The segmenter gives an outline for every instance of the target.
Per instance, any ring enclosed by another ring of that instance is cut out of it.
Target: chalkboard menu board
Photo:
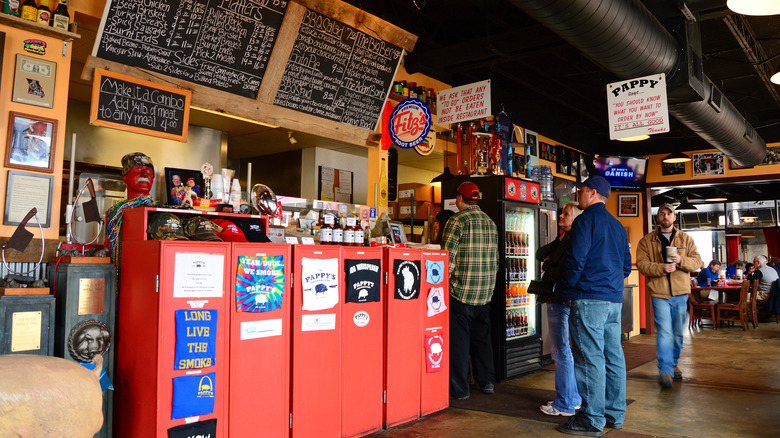
[[[232,1],[186,0],[109,0],[94,56],[146,69],[250,98],[256,97],[287,6],[288,0],[250,0]]]
[[[90,124],[182,141],[186,141],[190,106],[191,92],[103,70],[97,69],[94,77]]]
[[[366,34],[317,12],[307,9],[273,104],[365,129],[375,130],[402,53],[402,49]]]

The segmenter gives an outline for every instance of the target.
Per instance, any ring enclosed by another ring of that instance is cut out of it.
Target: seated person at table
[[[775,268],[767,263],[768,261],[766,257],[760,254],[753,259],[753,264],[748,274],[748,280],[759,280],[757,300],[760,301],[764,301],[769,300],[773,284],[780,276]]]
[[[743,276],[745,271],[744,268],[744,264],[740,259],[731,264],[728,265],[727,270],[726,277],[730,279],[737,278],[737,271],[741,269]]]
[[[702,269],[697,278],[697,282],[700,287],[705,287],[717,283],[718,279],[718,274],[720,270],[721,264],[717,259],[713,259],[706,268]],[[714,301],[718,300],[718,290],[702,290],[701,293],[702,298],[708,298]]]

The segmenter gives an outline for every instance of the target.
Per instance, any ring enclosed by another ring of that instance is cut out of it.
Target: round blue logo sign
[[[423,141],[424,141],[430,129],[432,124],[430,111],[427,105],[421,100],[414,98],[410,98],[402,101],[394,108],[391,114],[388,130],[392,140],[397,146],[406,149],[415,147]]]

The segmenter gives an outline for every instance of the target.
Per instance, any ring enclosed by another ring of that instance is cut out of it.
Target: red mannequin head
[[[150,158],[143,153],[138,152],[125,155],[122,159],[123,175],[123,179],[127,185],[128,200],[134,199],[140,196],[144,196],[149,195],[154,179],[154,169]]]

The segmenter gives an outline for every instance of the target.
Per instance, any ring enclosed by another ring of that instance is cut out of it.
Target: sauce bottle
[[[330,213],[324,213],[324,221],[320,229],[320,244],[329,245],[333,243],[333,215]]]
[[[47,0],[40,0],[40,4],[38,8],[37,15],[37,22],[44,25],[49,26],[51,25],[51,20],[52,16],[51,11],[48,5],[49,1]]]
[[[67,7],[67,0],[59,0],[59,3],[52,15],[52,26],[55,28],[67,31],[69,27],[70,18]]]
[[[6,14],[13,15],[18,17],[20,14],[20,0],[4,0],[2,6],[2,12]]]
[[[356,241],[356,228],[355,230],[356,218],[346,218],[346,226],[344,229],[344,246],[357,246]],[[362,237],[361,242],[362,244]]]
[[[332,244],[337,245],[343,245],[343,234],[344,230],[341,224],[341,217],[335,217],[334,220],[332,238]]]
[[[25,0],[21,8],[21,18],[31,21],[36,22],[38,17],[37,16],[38,9],[35,0]]]

